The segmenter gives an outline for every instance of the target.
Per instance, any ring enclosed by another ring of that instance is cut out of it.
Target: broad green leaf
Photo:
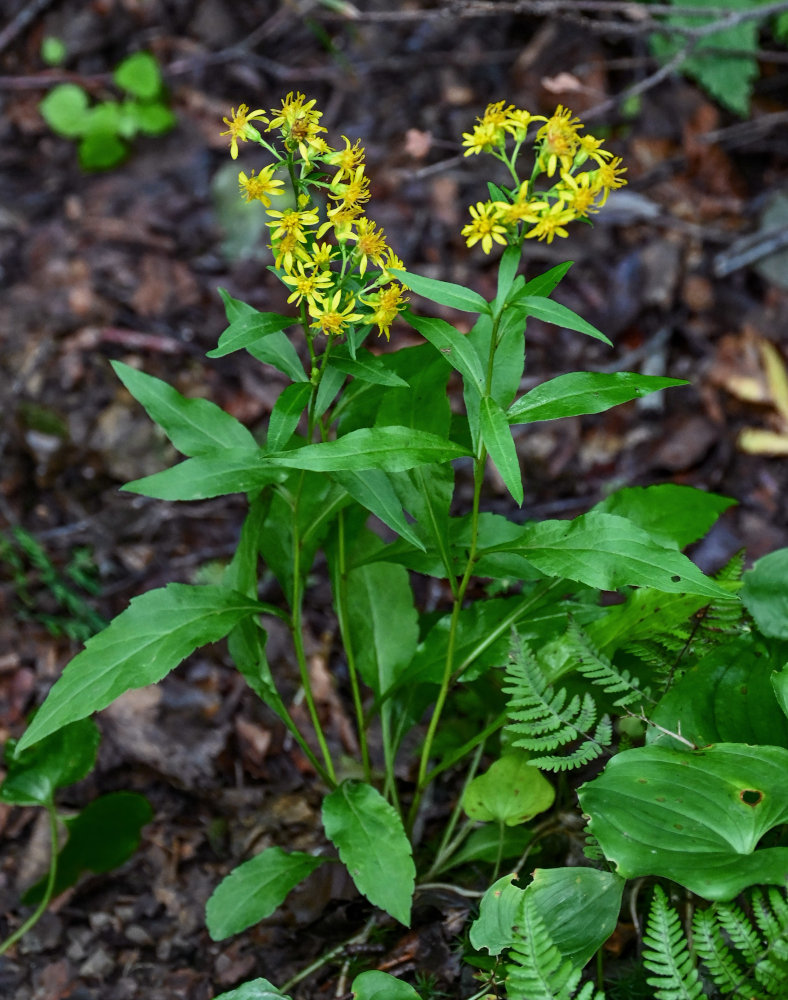
[[[133,118],[135,124],[140,131],[148,135],[160,135],[172,129],[176,123],[176,117],[163,103],[144,103],[130,102],[133,109]]]
[[[275,451],[282,449],[289,441],[295,431],[309,401],[312,391],[312,385],[307,382],[294,382],[286,387],[280,394],[274,406],[270,415],[266,442],[268,450]]]
[[[355,471],[378,468],[388,472],[397,472],[421,465],[449,461],[466,455],[467,451],[459,445],[431,433],[397,426],[357,429],[336,440],[307,445],[297,450],[266,455],[264,460],[274,466],[310,470],[318,472]]]
[[[235,418],[210,401],[202,398],[187,399],[165,382],[117,361],[112,361],[112,368],[132,395],[144,408],[153,421],[163,429],[177,450],[190,457],[228,449],[257,450],[257,444],[251,432]]]
[[[482,440],[504,483],[518,506],[522,505],[524,495],[519,461],[506,415],[499,405],[489,396],[483,396],[480,406],[480,427]]]
[[[323,824],[327,836],[335,845],[357,888],[374,905],[379,907],[404,925],[409,926],[415,873],[410,844],[398,813],[372,786],[364,783],[346,780],[325,798],[323,804]]]
[[[404,316],[413,327],[440,352],[454,369],[461,373],[465,381],[482,395],[485,377],[482,361],[468,336],[462,334],[444,320],[430,317],[418,317],[406,310]]]
[[[378,469],[367,469],[363,473],[351,471],[337,472],[331,473],[332,478],[355,500],[377,517],[409,543],[425,552],[425,547],[405,518],[402,505],[395,491],[392,481],[386,473]]]
[[[775,696],[785,716],[788,717],[788,663],[779,671],[774,671],[771,675],[770,679]]]
[[[391,273],[401,281],[404,286],[425,298],[443,305],[463,311],[474,313],[489,312],[489,306],[485,299],[477,293],[463,286],[414,274],[394,268]],[[407,320],[411,322],[410,315]]]
[[[645,531],[624,518],[592,511],[571,521],[550,520],[528,525],[523,529],[520,540],[508,543],[508,550],[522,555],[545,574],[576,581],[601,590],[614,590],[627,586],[643,586],[670,593],[696,594],[715,599],[731,599],[730,593],[708,578],[684,555],[672,548],[665,548],[651,538]]]
[[[520,263],[522,254],[522,248],[518,246],[509,246],[503,253],[499,263],[496,298],[496,304],[499,310],[503,307],[512,290]]]
[[[254,343],[249,345],[246,349],[249,354],[260,362],[267,364],[284,374],[294,382],[307,382],[308,378],[297,351],[289,337],[282,331],[277,331]]]
[[[82,88],[74,84],[64,83],[54,87],[39,104],[39,110],[49,126],[56,134],[71,138],[83,135],[86,130],[90,112],[87,94]]]
[[[116,84],[122,89],[138,98],[151,99],[157,96],[162,86],[162,80],[158,65],[153,55],[147,52],[137,52],[123,60],[114,71],[113,78]]]
[[[14,753],[11,742],[7,745],[5,754],[7,771],[5,779],[0,787],[0,801],[10,804],[52,806],[56,789],[70,785],[84,778],[94,766],[100,738],[98,728],[91,719],[81,719],[49,735],[36,745],[20,751],[21,741],[17,745]]]
[[[481,899],[478,917],[471,926],[469,938],[472,946],[478,950],[485,949],[493,956],[500,955],[503,950],[513,944],[515,939],[514,927],[517,922],[523,899],[523,889],[512,884],[517,874],[507,874],[493,883]]]
[[[788,750],[778,747],[723,743],[695,751],[680,752],[659,746],[640,747],[622,752],[611,759],[601,776],[581,787],[578,793],[583,812],[590,817],[590,829],[619,875],[629,879],[644,876],[666,877],[709,900],[730,900],[747,887],[756,884],[784,885],[788,877],[788,847],[757,848],[762,837],[773,828],[788,821]]]
[[[642,528],[659,544],[683,549],[704,536],[725,510],[736,504],[735,500],[687,486],[669,483],[645,487],[628,487],[615,492],[593,507],[594,511],[623,517]]]
[[[540,295],[525,295],[517,297],[517,309],[523,308],[527,310],[527,314],[560,327],[579,332],[612,346],[611,341],[600,331],[566,306]]]
[[[512,404],[507,413],[508,421],[513,424],[541,421],[602,412],[612,407],[669,387],[688,384],[685,380],[625,372],[608,373],[574,372],[559,376],[535,387]]]
[[[216,996],[213,1000],[290,1000],[289,996],[284,995],[266,979],[259,978],[243,984],[239,987]]]
[[[199,646],[222,639],[241,619],[260,611],[260,603],[236,592],[216,586],[194,586],[173,582],[163,588],[150,591],[138,597],[102,631],[88,640],[84,649],[67,665],[17,746],[18,752],[72,722],[82,719],[104,708],[126,691],[159,681]]]
[[[421,1000],[420,994],[410,985],[386,972],[375,970],[371,970],[359,974],[353,981],[351,988],[354,1000]]]
[[[372,384],[394,387],[409,387],[406,382],[383,364],[380,359],[368,351],[359,351],[355,359],[335,353],[330,356],[328,366],[336,369],[342,373]]]
[[[617,927],[625,881],[614,873],[583,867],[534,869],[532,881],[525,891],[536,908],[554,943],[564,958],[568,959],[578,968],[582,968],[613,933]]]
[[[219,286],[218,291],[224,305],[227,321],[231,324],[239,318],[257,316],[259,311],[249,304],[230,295],[225,288]]]
[[[324,370],[319,383],[314,413],[316,417],[321,417],[334,401],[345,383],[346,375],[338,369],[329,366]]]
[[[454,488],[454,471],[450,463],[419,466],[396,477],[392,485],[403,506],[417,520],[414,529],[426,544],[418,543],[418,547],[426,553],[438,555],[448,576],[454,573],[451,557],[448,534],[450,506]],[[401,537],[406,538],[400,531]]]
[[[474,778],[466,787],[462,800],[462,806],[469,818],[485,822],[496,821],[511,827],[527,822],[539,813],[548,810],[555,800],[555,790],[538,769],[529,763],[527,754],[515,751],[506,753],[492,764],[485,773]]]
[[[752,568],[743,575],[740,595],[743,603],[754,619],[762,634],[775,638],[788,639],[788,548],[783,548],[770,553],[755,562]]]
[[[75,884],[84,872],[89,871],[98,874],[110,871],[125,863],[139,847],[142,827],[153,819],[153,811],[146,797],[135,792],[120,791],[107,794],[93,800],[79,814],[64,820],[68,833],[68,840],[58,856],[56,878],[52,895],[56,897]],[[42,879],[24,894],[23,901],[26,905],[34,905],[40,901],[45,891],[46,879]]]
[[[216,348],[206,353],[209,358],[222,357],[240,349],[248,348],[274,333],[281,331],[297,323],[296,318],[273,313],[255,312],[251,314],[244,314],[231,321],[229,327],[221,334]]]
[[[228,449],[223,452],[189,458],[170,468],[126,484],[121,489],[126,491],[160,499],[183,501],[205,499],[241,492],[246,493],[282,479],[282,470],[269,463],[268,457],[263,450],[257,448],[253,451],[246,449]]]
[[[451,412],[446,387],[451,368],[444,356],[435,352],[430,344],[422,344],[416,347],[405,349],[384,357],[387,364],[401,378],[408,383],[408,388],[395,388],[383,394],[373,394],[371,398],[371,419],[366,420],[366,425],[398,425],[431,432],[444,437],[448,436],[451,422]]]
[[[676,733],[698,746],[721,742],[788,747],[788,720],[780,709],[772,685],[772,676],[775,664],[766,645],[753,634],[744,636],[714,647],[703,659],[676,681],[651,714],[651,721],[671,733]],[[647,731],[647,742],[682,749],[681,744],[665,733],[650,727]]]
[[[549,296],[554,289],[561,281],[572,265],[573,261],[566,261],[554,266],[547,271],[527,281],[522,291],[522,297],[537,296]],[[519,295],[515,301],[519,301]]]
[[[217,886],[206,904],[206,922],[211,939],[218,941],[239,933],[269,916],[278,908],[292,889],[327,859],[297,851],[288,853],[277,847],[270,847],[237,867]]]
[[[408,571],[403,566],[377,561],[351,570],[347,574],[347,613],[351,631],[351,643],[357,667],[363,679],[378,697],[395,684],[399,676],[411,661],[418,642],[418,617],[414,606]]]
[[[478,860],[493,865],[500,859],[504,860],[521,856],[533,837],[532,830],[524,826],[502,828],[497,824],[487,823],[472,831],[461,847],[439,871],[443,872]]]

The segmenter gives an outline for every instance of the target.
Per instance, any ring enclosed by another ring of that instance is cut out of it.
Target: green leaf
[[[389,426],[355,430],[336,440],[307,445],[294,451],[266,455],[265,460],[274,466],[309,470],[318,472],[355,471],[378,468],[388,472],[396,472],[435,462],[447,462],[468,454],[464,448],[437,435],[405,427]]]
[[[81,166],[87,170],[100,170],[109,168],[122,161],[126,156],[127,148],[117,137],[113,132],[91,131],[79,144],[78,151]]]
[[[427,550],[406,519],[400,502],[391,480],[386,473],[378,469],[369,469],[362,472],[347,471],[330,473],[331,477],[358,503],[381,520],[402,538],[423,551]]]
[[[578,968],[583,968],[615,930],[618,922],[625,881],[614,873],[583,867],[534,869],[532,883],[524,890],[532,900],[554,943],[564,958],[568,959]]]
[[[411,854],[411,847],[397,812],[370,784],[346,780],[324,799],[322,812],[325,833],[335,845],[357,888],[374,905],[379,907],[403,924],[409,927],[412,896],[415,882],[415,868]]]
[[[554,289],[561,281],[572,265],[573,261],[566,261],[554,266],[547,271],[526,282],[520,296],[513,300],[512,304],[516,303],[521,297],[538,296],[549,296]]]
[[[516,450],[506,415],[499,405],[490,396],[483,396],[480,405],[480,427],[482,440],[504,483],[518,506],[522,505],[524,496],[521,471]]]
[[[187,459],[171,468],[125,484],[121,489],[125,491],[165,500],[176,501],[200,500],[236,493],[247,493],[284,478],[282,470],[271,463],[267,454],[257,447],[253,452],[248,449],[228,449],[221,453],[206,454]]]
[[[247,352],[258,361],[269,365],[286,375],[292,382],[307,382],[308,378],[305,372],[297,351],[292,342],[284,332],[280,330],[272,333],[254,343],[250,344],[246,347]]]
[[[50,735],[35,746],[25,750],[21,750],[22,740],[18,743],[14,752],[10,742],[6,747],[6,759],[7,773],[0,789],[0,801],[10,804],[52,806],[56,789],[70,785],[84,778],[93,768],[100,739],[98,728],[91,719],[82,719]]]
[[[508,826],[513,826],[527,822],[539,813],[548,810],[555,800],[555,790],[538,769],[529,763],[528,755],[520,751],[506,753],[491,765],[485,773],[474,778],[466,787],[462,800],[462,806],[469,818],[486,822],[495,820]]]
[[[528,315],[570,330],[580,332],[612,346],[611,341],[600,331],[566,306],[540,295],[527,295],[518,297],[517,302],[518,309],[525,308]]]
[[[557,377],[539,385],[515,401],[508,410],[507,417],[511,424],[527,423],[602,412],[612,407],[669,387],[688,384],[685,380],[623,372],[609,373],[575,372]]]
[[[290,1000],[290,996],[285,996],[265,978],[259,978],[243,984],[235,989],[217,996],[213,1000],[283,1000]]]
[[[378,561],[350,570],[347,575],[347,610],[351,633],[351,645],[354,652],[357,667],[364,681],[378,697],[394,685],[400,675],[410,662],[418,643],[418,617],[414,606],[408,571],[402,566]]]
[[[287,386],[280,394],[272,410],[269,421],[267,436],[267,446],[270,451],[276,451],[282,449],[289,441],[296,429],[311,396],[312,388],[310,382],[296,382]]]
[[[295,318],[273,313],[264,313],[256,311],[252,314],[246,313],[232,320],[229,326],[221,335],[216,348],[208,352],[206,356],[212,358],[222,357],[241,349],[247,349],[268,337],[298,323]]]
[[[165,382],[118,361],[111,361],[113,369],[130,393],[144,408],[153,421],[163,429],[177,450],[189,457],[229,449],[257,450],[257,444],[251,432],[235,418],[210,401],[202,398],[187,399]]]
[[[288,853],[277,847],[271,847],[235,868],[216,888],[206,903],[206,922],[211,938],[217,942],[238,933],[269,916],[279,907],[291,890],[327,859],[297,851]]]
[[[408,383],[384,365],[382,361],[369,351],[358,351],[355,359],[333,352],[327,365],[336,369],[344,374],[372,384],[394,387],[403,387],[408,388]]]
[[[79,814],[64,820],[68,833],[68,840],[59,854],[53,898],[75,885],[84,872],[89,871],[98,874],[110,871],[123,865],[139,848],[142,827],[153,819],[153,811],[146,797],[135,792],[119,791],[104,795],[92,801]],[[28,890],[23,897],[24,905],[34,905],[42,899],[45,891],[46,879],[42,879]]]
[[[154,57],[149,52],[138,52],[125,59],[118,65],[113,74],[114,81],[120,88],[139,98],[146,99],[155,98],[161,90],[162,80],[158,65]]]
[[[173,128],[176,122],[175,116],[168,107],[160,103],[142,104],[135,102],[133,115],[135,123],[140,131],[148,135],[158,135],[163,134]]]
[[[496,881],[485,893],[480,902],[479,915],[471,926],[469,938],[472,946],[478,950],[484,948],[493,956],[500,955],[503,950],[511,945],[515,939],[514,927],[517,921],[523,898],[523,889],[511,884],[518,876],[514,873],[504,876]]]
[[[428,317],[417,317],[406,309],[404,316],[412,326],[442,354],[453,368],[462,374],[465,381],[483,395],[484,371],[481,360],[469,337],[462,334],[444,320]]]
[[[775,638],[788,639],[788,548],[783,548],[770,553],[755,562],[752,568],[743,574],[740,594],[742,601],[763,634]]]
[[[651,721],[671,733],[676,733],[698,746],[721,742],[788,747],[788,722],[775,697],[772,681],[775,664],[766,645],[754,635],[746,635],[716,647],[674,683],[651,714]],[[681,744],[665,733],[649,727],[647,742],[682,749]]]
[[[126,691],[159,681],[199,646],[222,639],[241,619],[261,611],[258,602],[233,591],[216,586],[196,586],[172,583],[163,588],[150,591],[138,597],[102,631],[88,640],[84,649],[66,667],[20,741],[18,752],[72,722],[82,719],[104,708]]]
[[[730,593],[708,578],[688,559],[675,549],[663,547],[640,528],[624,518],[609,514],[592,511],[571,521],[551,520],[528,525],[523,529],[519,541],[508,542],[508,551],[520,554],[547,575],[573,580],[601,590],[614,590],[627,586],[645,586],[668,593],[698,594],[716,599],[732,599]],[[503,546],[496,546],[485,551],[500,551]]]
[[[476,861],[480,861],[493,865],[500,859],[504,860],[521,856],[533,837],[532,831],[524,826],[502,828],[496,824],[487,823],[472,831],[457,853],[452,855],[446,864],[441,867],[441,872]]]
[[[489,312],[489,305],[481,295],[463,286],[452,283],[417,275],[401,270],[393,269],[391,273],[401,281],[404,286],[425,298],[443,305],[459,310],[474,313]],[[409,315],[407,321],[412,322]]]
[[[593,511],[624,517],[646,531],[659,544],[683,549],[706,535],[722,513],[737,503],[733,499],[687,486],[669,483],[645,487],[632,487],[621,489],[594,506]]]
[[[416,992],[412,986],[388,973],[376,970],[372,970],[359,974],[353,981],[351,989],[355,1000],[420,1000],[420,994]]]
[[[518,246],[509,246],[503,253],[499,263],[496,298],[496,303],[499,311],[502,309],[513,288],[522,255],[522,248]]]
[[[69,138],[75,138],[83,135],[86,130],[90,115],[87,94],[82,88],[74,84],[65,83],[55,86],[39,104],[39,110],[49,126],[56,134]]]
[[[629,879],[652,875],[669,878],[708,900],[729,900],[753,884],[784,884],[788,877],[788,847],[755,848],[766,832],[788,821],[788,750],[778,747],[725,743],[696,751],[680,752],[657,746],[640,747],[622,752],[611,759],[602,775],[581,787],[578,793],[583,812],[590,817],[590,829],[619,875]]]

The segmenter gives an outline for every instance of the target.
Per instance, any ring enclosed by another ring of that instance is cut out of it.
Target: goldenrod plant
[[[17,754],[102,709],[125,691],[158,681],[199,646],[225,638],[236,667],[289,733],[321,793],[323,836],[311,852],[270,845],[231,871],[207,901],[207,929],[219,941],[272,915],[294,888],[321,865],[341,863],[370,907],[356,944],[379,922],[410,924],[413,902],[447,871],[463,894],[492,881],[471,931],[467,961],[479,970],[476,996],[591,998],[605,985],[601,960],[594,984],[585,968],[615,928],[627,879],[658,878],[706,900],[728,901],[752,885],[781,885],[788,874],[788,853],[779,831],[788,818],[788,676],[786,672],[786,551],[767,557],[742,576],[738,563],[710,579],[684,554],[734,501],[674,483],[622,488],[571,521],[524,519],[523,469],[511,432],[540,421],[597,413],[684,382],[635,372],[570,372],[521,392],[528,320],[532,317],[611,345],[605,334],[551,297],[570,263],[533,275],[520,274],[525,241],[559,241],[603,208],[610,192],[625,183],[623,163],[564,106],[545,117],[500,101],[489,106],[462,140],[466,156],[492,156],[509,175],[473,204],[463,235],[472,252],[499,253],[495,297],[409,271],[367,211],[372,191],[363,146],[347,137],[331,146],[315,101],[293,92],[271,111],[242,104],[224,120],[231,158],[247,143],[262,150],[262,164],[239,174],[240,194],[266,210],[273,272],[286,288],[287,313],[261,312],[222,291],[229,324],[209,358],[241,350],[287,377],[262,439],[208,399],[186,399],[163,381],[117,362],[117,374],[186,460],[124,488],[147,496],[186,502],[242,492],[249,502],[236,549],[220,584],[174,584],[140,595],[66,667],[20,741]],[[318,571],[330,580],[337,643],[330,667],[352,718],[357,754],[351,761],[338,745],[310,673],[304,632],[311,589]],[[573,841],[583,827],[575,793],[587,822],[588,866],[540,868],[518,888],[498,882],[499,871],[519,872],[547,833]],[[359,999],[418,997],[411,985],[372,968],[352,980]],[[343,952],[337,945],[279,989],[262,977],[223,995],[224,1000],[279,996]],[[267,659],[267,620],[286,624],[300,690]],[[485,510],[487,471],[493,465],[511,495],[512,517]],[[469,332],[412,308],[414,296],[473,317]],[[419,603],[423,577],[436,579],[443,598],[429,610]],[[437,824],[427,807],[439,784],[453,805]],[[397,326],[407,322],[424,342],[391,350]],[[281,600],[260,600],[261,572],[279,582]],[[458,465],[473,481],[469,504],[454,486]],[[449,378],[462,387],[462,411],[449,398]]]

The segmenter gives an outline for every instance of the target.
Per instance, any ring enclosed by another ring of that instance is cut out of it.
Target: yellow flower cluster
[[[288,299],[308,312],[310,330],[339,337],[353,324],[376,325],[380,334],[389,338],[391,325],[406,303],[403,288],[392,280],[391,270],[405,267],[388,245],[384,233],[364,212],[370,198],[369,179],[365,173],[364,148],[343,136],[344,148],[332,149],[321,135],[327,130],[319,124],[322,113],[302,93],[291,93],[268,115],[262,108],[251,112],[244,104],[225,119],[232,157],[237,158],[239,141],[255,140],[272,154],[275,161],[255,174],[239,173],[239,187],[247,201],[259,200],[266,207],[275,267],[290,291]],[[275,174],[289,175],[296,207],[271,208],[272,200],[284,194],[285,182]],[[267,141],[253,121],[265,126],[265,133],[278,133],[284,153]]]
[[[610,191],[624,185],[622,161],[602,147],[602,142],[590,134],[580,135],[583,124],[568,110],[560,105],[549,119],[501,102],[488,106],[472,131],[463,135],[466,156],[486,152],[501,160],[507,167],[515,183],[511,189],[497,188],[500,197],[470,207],[471,221],[461,230],[469,248],[480,242],[484,253],[490,253],[495,243],[502,245],[521,244],[527,237],[551,242],[555,236],[568,236],[566,225],[575,220],[585,220],[604,205]],[[529,127],[534,122],[541,123],[534,140],[535,161],[529,178],[521,181],[515,164]],[[535,183],[541,175],[555,179],[549,188],[537,188]],[[515,146],[510,154],[506,149],[512,140]],[[579,169],[590,162],[594,165],[589,169]]]

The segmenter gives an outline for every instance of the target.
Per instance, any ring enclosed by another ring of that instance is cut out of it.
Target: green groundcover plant
[[[490,302],[472,289],[407,272],[366,210],[370,186],[359,142],[328,146],[315,102],[291,93],[271,112],[242,105],[225,121],[233,159],[241,142],[259,143],[269,162],[239,179],[242,194],[267,208],[273,271],[288,289],[289,314],[262,313],[222,292],[229,322],[211,358],[241,350],[287,377],[261,443],[245,426],[206,399],[186,399],[163,381],[116,362],[117,375],[186,459],[124,488],[148,496],[184,502],[244,492],[249,502],[236,552],[218,585],[173,583],[138,597],[67,665],[11,756],[18,770],[37,748],[62,738],[129,689],[157,682],[199,646],[225,638],[237,669],[292,736],[323,791],[324,847],[309,853],[271,845],[234,868],[207,901],[207,924],[213,939],[223,940],[270,916],[319,865],[341,864],[374,909],[360,940],[377,920],[410,924],[414,899],[447,872],[466,893],[484,870],[488,885],[464,951],[480,982],[474,997],[596,998],[607,985],[601,961],[593,983],[585,967],[617,926],[625,888],[656,879],[642,972],[654,997],[771,996],[786,954],[788,775],[788,551],[768,555],[743,575],[740,557],[710,579],[684,554],[733,502],[726,498],[674,484],[620,489],[574,520],[524,521],[522,471],[511,430],[542,421],[603,411],[683,381],[634,373],[569,372],[521,393],[528,317],[610,344],[603,333],[551,297],[570,264],[527,277],[520,273],[524,240],[564,238],[572,221],[587,221],[624,182],[622,164],[563,107],[547,118],[500,102],[490,105],[463,139],[466,155],[492,155],[503,177],[473,206],[463,236],[487,254],[501,247],[496,293]],[[310,675],[304,632],[305,609],[317,571],[329,577],[339,643],[333,664],[354,721],[357,758],[339,754]],[[587,778],[578,791],[588,845],[583,866],[539,868],[518,887],[511,880],[548,835],[578,840],[572,777]],[[294,699],[266,657],[266,620],[286,624],[301,685]],[[383,972],[367,969],[351,983],[355,997],[414,998],[414,987]],[[484,476],[492,464],[512,497],[513,518],[484,510]],[[407,291],[474,318],[469,332],[409,308]],[[386,339],[399,316],[424,338],[419,345],[382,352],[367,343],[374,332]],[[660,885],[695,902],[699,928],[689,944]],[[279,988],[260,978],[222,995],[225,1000],[280,997],[318,963]],[[455,803],[438,827],[426,808],[440,785]],[[264,603],[258,596],[262,571],[278,581],[282,600]],[[425,577],[444,595],[433,610],[419,606]],[[456,482],[472,483],[472,500],[464,508]]]

